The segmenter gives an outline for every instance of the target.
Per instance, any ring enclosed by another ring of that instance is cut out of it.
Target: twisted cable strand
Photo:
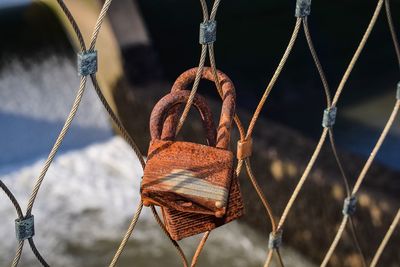
[[[400,100],[397,100],[394,108],[378,140],[372,151],[357,180],[352,192],[352,195],[355,195],[358,191],[364,179],[366,174],[370,167],[374,159],[385,139],[398,113],[400,105]],[[330,259],[343,233],[349,217],[346,215],[344,215],[341,225],[329,249],[322,262],[321,267],[326,266]]]
[[[134,229],[136,225],[142,210],[143,206],[143,202],[141,200],[134,215],[132,220],[131,221],[127,231],[124,236],[109,266],[109,267],[113,267],[116,266],[117,263],[131,236]]]
[[[192,260],[191,267],[195,267],[197,265],[198,261],[198,260],[203,249],[209,236],[211,232],[212,231],[207,231],[203,236],[196,250]]]
[[[210,65],[211,65],[215,83],[218,91],[222,98],[222,90],[219,81],[217,73],[213,44],[203,44],[202,46],[200,60],[198,68],[196,74],[195,80],[193,85],[188,99],[186,103],[182,114],[179,120],[178,125],[176,129],[176,134],[178,134],[182,127],[187,117],[194,100],[201,78],[205,62],[207,55],[207,51],[209,51],[210,59]],[[207,231],[204,235],[196,250],[194,257],[193,257],[191,266],[194,267],[197,263],[199,257],[202,251],[211,232],[212,231]],[[209,17],[208,12],[208,8],[205,0],[200,0],[201,5],[203,13],[203,20],[204,22],[208,21]],[[210,17],[211,20],[214,20],[221,0],[215,0],[213,6]],[[235,120],[238,126],[240,133],[244,132],[243,128],[236,114],[235,116]]]
[[[362,52],[369,37],[376,23],[378,17],[381,11],[383,3],[383,0],[379,0],[373,15],[369,24],[356,51],[353,56],[344,74],[333,99],[332,104],[333,108],[337,103],[346,83],[354,67],[360,56],[361,52]]]
[[[19,241],[15,256],[11,265],[11,267],[15,267],[18,266],[21,256],[23,248],[24,242],[25,241]]]
[[[45,267],[49,267],[49,265],[40,253],[37,248],[34,242],[33,238],[29,238],[28,241],[29,244],[32,251],[39,262]]]
[[[393,234],[396,227],[399,223],[400,219],[400,209],[399,209],[387,232],[384,237],[377,250],[371,262],[370,267],[374,267],[377,265],[378,261],[391,237]]]
[[[356,183],[350,195],[355,195],[358,191],[374,159],[385,139],[398,113],[400,102],[399,100],[397,100],[392,112],[385,126],[363,168],[356,181]],[[332,105],[335,105],[346,82],[365,45],[370,35],[382,8],[383,0],[379,0],[371,20],[365,33],[344,75],[334,98]],[[350,216],[344,215],[338,231],[322,262],[321,267],[326,266],[330,259],[343,233],[349,217]],[[388,2],[384,2],[387,4],[386,9],[387,17],[389,22],[389,26],[395,46],[396,54],[398,54],[397,51],[398,43],[396,43],[397,39],[396,35],[394,33],[394,28],[392,23],[390,12],[390,8],[388,14]]]
[[[59,5],[63,12],[66,16],[68,20],[73,28],[73,29],[76,34],[82,51],[86,51],[86,47],[83,36],[75,19],[66,5],[63,0],[57,0],[58,5]]]
[[[298,183],[286,206],[278,224],[278,229],[279,231],[282,227],[287,217],[289,212],[295,201],[297,197],[300,192],[303,185],[309,175],[310,172],[315,162],[319,155],[326,138],[328,130],[327,128],[324,128],[322,134],[309,162],[308,163],[305,170]]]
[[[18,219],[22,219],[23,217],[22,209],[21,208],[17,200],[9,188],[4,184],[2,180],[0,180],[0,187],[4,192],[12,203],[17,213]]]
[[[379,246],[371,262],[370,267],[374,267],[378,264],[379,259],[393,234],[396,227],[399,223],[400,219],[400,208],[397,213],[394,218],[394,219]],[[397,58],[399,65],[399,69],[400,67],[400,47],[395,29],[392,16],[391,13],[390,6],[390,2],[389,0],[385,0],[385,7],[386,11],[387,19],[395,50]]]
[[[178,252],[183,261],[183,265],[184,267],[188,267],[189,265],[185,255],[183,251],[177,242],[178,241],[173,240],[169,233],[165,227],[165,226],[161,220],[154,206],[151,206],[151,209],[154,216],[161,228],[165,234],[170,240],[171,241]]]
[[[295,26],[287,47],[270,82],[269,83],[252,117],[248,128],[247,133],[244,139],[241,138],[242,141],[251,138],[254,128],[263,107],[279,76],[282,71],[291,52],[293,48],[299,32],[301,25],[301,20],[299,17],[296,21]],[[273,233],[277,231],[277,228],[275,220],[272,209],[267,199],[262,191],[252,170],[249,158],[244,161],[246,167],[247,174],[259,198],[263,205],[267,215],[271,223]],[[269,250],[266,261],[264,266],[269,266],[273,255],[273,251]],[[243,162],[241,159],[238,165],[237,173],[240,173]],[[279,253],[277,253],[278,260],[279,260],[283,267],[283,263]]]
[[[57,140],[55,145],[52,150],[36,185],[33,192],[34,192],[28,204],[28,214],[30,214],[32,207],[40,186],[49,167],[71,123],[76,113],[85,89],[87,77],[82,77],[80,86],[77,97],[74,103],[73,107],[60,135]],[[58,3],[71,24],[78,38],[82,51],[86,50],[81,32],[74,18],[63,1],[57,0]],[[94,49],[104,18],[112,1],[108,0],[104,4],[96,23],[94,32],[93,33],[90,46],[90,50]],[[91,76],[95,88],[103,104],[104,105],[114,121],[119,121],[111,109],[100,90],[95,75]],[[118,127],[121,131],[128,142],[133,147],[143,167],[144,165],[144,161],[136,145],[127,133],[125,129],[121,129],[121,123],[117,123]],[[37,250],[31,238],[29,242],[31,246],[32,250],[39,260],[44,266],[49,266]],[[140,214],[141,208],[139,208],[137,213],[134,216],[128,230],[129,235],[131,234]],[[121,246],[126,245],[127,239],[126,234],[117,253],[122,253]]]
[[[389,0],[385,0],[385,7],[387,20],[389,27],[395,50],[397,59],[398,61],[399,67],[400,69],[400,47],[397,36],[391,13],[390,5],[390,1]]]
[[[277,248],[276,250],[275,248],[275,253],[277,256],[277,260],[280,267],[284,267],[284,265],[281,254],[279,248]]]
[[[327,106],[328,107],[332,106],[331,105],[331,94],[328,82],[327,81],[325,73],[321,64],[318,56],[314,46],[308,24],[308,19],[306,16],[303,20],[303,27],[307,43],[312,56],[316,67],[320,76],[320,78],[322,82],[326,98]]]
[[[194,100],[201,78],[206,58],[208,45],[206,44],[202,44],[200,60],[196,74],[195,80],[192,87],[189,97],[186,103],[182,114],[179,120],[178,125],[176,129],[176,134],[178,134],[182,128],[183,125],[187,117]],[[208,20],[208,12],[207,5],[205,1],[206,0],[200,0],[201,6],[202,6],[203,16],[203,20],[206,21]],[[215,0],[213,6],[211,16],[211,20],[214,20],[220,3],[220,0]]]
[[[313,43],[311,35],[309,29],[307,16],[303,20],[303,26],[306,38],[308,45],[321,79],[324,88],[327,104],[327,108],[331,108],[331,95],[328,83],[324,72]],[[336,162],[341,174],[342,179],[344,183],[346,192],[348,197],[350,197],[350,188],[347,176],[344,169],[343,165],[338,154],[334,137],[333,127],[328,128],[330,145]],[[351,217],[350,222],[351,234],[354,244],[361,258],[362,263],[364,267],[367,266],[365,257],[360,244],[359,239],[356,233],[356,228]]]
[[[92,82],[94,86],[94,88],[100,100],[107,112],[111,119],[117,127],[119,131],[124,139],[129,145],[133,150],[139,160],[143,170],[146,164],[142,153],[139,148],[123,125],[121,121],[116,114],[112,109],[105,97],[98,83],[96,75],[91,75]]]
[[[374,160],[388,133],[398,113],[400,105],[400,100],[397,100],[394,108],[379,138],[370,155],[359,176],[353,189],[352,194],[355,195],[358,191],[371,165]]]
[[[367,261],[363,250],[362,250],[358,235],[356,226],[352,217],[349,217],[350,224],[350,232],[355,246],[358,254],[359,254],[361,261],[363,267],[367,267]]]
[[[23,213],[21,208],[17,200],[13,194],[5,184],[0,180],[0,187],[4,192],[12,203],[17,213],[18,219],[23,219]],[[42,265],[46,267],[49,266],[40,253],[36,247],[34,243],[33,238],[29,238],[29,244],[34,254],[38,260]],[[19,241],[19,243],[16,252],[17,257],[15,257],[13,261],[12,266],[17,266],[19,262],[22,251],[24,241]]]
[[[116,125],[123,137],[133,149],[135,153],[141,164],[142,168],[146,165],[143,157],[137,145],[130,136],[117,116],[113,111],[109,104],[105,98],[99,85],[95,73],[91,77],[91,79],[93,84],[96,92],[103,105],[111,118]],[[140,203],[132,219],[125,235],[119,247],[110,264],[110,266],[115,266],[127,243],[136,225],[142,210],[143,205]],[[94,49],[94,45],[96,41],[103,21],[111,2],[112,1],[106,2],[96,23],[95,30],[92,37],[91,42],[91,49]],[[59,3],[67,17],[71,25],[75,25],[74,29],[77,36],[79,40],[83,40],[82,34],[74,19],[69,10],[61,0],[58,0]],[[81,45],[83,51],[85,48],[84,41]]]
[[[328,251],[323,260],[320,266],[320,267],[324,267],[327,266],[328,263],[333,254],[335,249],[341,238],[341,236],[345,229],[349,216],[345,215],[344,215],[341,222],[336,235],[331,245],[328,250]]]
[[[299,17],[296,21],[295,27],[294,29],[288,45],[281,60],[280,61],[277,68],[262,97],[255,111],[248,128],[246,138],[247,138],[251,137],[254,127],[263,107],[279,76],[283,69],[296,41],[301,25],[301,20]]]
[[[77,112],[79,106],[81,102],[86,84],[87,78],[86,76],[81,78],[80,86],[76,97],[71,110],[65,123],[53,147],[50,152],[42,170],[36,182],[30,198],[28,202],[27,210],[26,215],[29,216],[31,215],[32,209],[37,196],[39,190],[47,172],[50,166],[53,161],[56,154],[64,138],[67,133],[72,122]]]
[[[245,162],[247,173],[253,186],[257,193],[261,202],[266,210],[267,216],[270,220],[273,230],[275,230],[276,226],[272,209],[267,199],[263,193],[253,173],[250,162],[250,158],[244,161],[239,159],[236,171],[236,175],[239,176],[242,167],[244,162]],[[222,88],[218,77],[216,65],[215,61],[215,57],[213,43],[208,46],[209,50],[209,54],[212,71],[217,89],[221,97],[223,97]],[[246,137],[244,128],[237,114],[235,114],[234,119],[239,131],[240,136],[240,140],[244,141]]]
[[[263,205],[266,212],[267,217],[269,218],[272,226],[272,231],[275,232],[277,231],[277,226],[272,209],[268,201],[262,191],[262,190],[258,184],[252,170],[250,160],[249,158],[248,158],[244,160],[248,175],[252,184],[256,191]]]

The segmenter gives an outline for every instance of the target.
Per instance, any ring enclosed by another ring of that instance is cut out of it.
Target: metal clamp
[[[212,43],[216,41],[217,22],[214,20],[210,20],[212,21],[207,21],[200,24],[200,30],[199,43],[203,45]]]
[[[31,216],[21,219],[16,219],[15,222],[16,238],[20,241],[22,241],[30,238],[34,236],[35,233],[34,228],[34,217],[33,215],[29,215]]]
[[[397,87],[396,99],[399,100],[400,100],[400,82],[398,82]]]
[[[295,16],[299,18],[302,18],[307,16],[310,15],[311,9],[311,0],[297,0],[296,5]]]
[[[237,144],[237,157],[239,160],[243,160],[250,157],[252,154],[252,144],[253,146],[252,138],[250,138],[243,141],[239,140]]]
[[[357,198],[354,196],[349,196],[351,197],[347,197],[344,201],[344,204],[342,212],[344,216],[350,216],[354,215],[354,214],[356,210],[357,202]]]
[[[324,110],[322,125],[324,128],[328,128],[332,127],[335,123],[337,113],[337,109],[336,107],[332,107]]]
[[[275,249],[279,248],[282,244],[282,235],[283,231],[281,230],[280,230],[276,232],[272,232],[269,234],[269,238],[268,245],[269,249]]]
[[[86,52],[81,52],[77,54],[78,60],[77,64],[78,70],[78,74],[81,76],[87,76],[96,73],[98,69],[97,51],[84,51]]]

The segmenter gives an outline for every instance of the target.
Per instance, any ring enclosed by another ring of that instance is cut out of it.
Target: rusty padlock
[[[151,115],[150,128],[152,140],[150,145],[147,162],[141,186],[142,198],[145,204],[152,204],[170,208],[186,212],[190,212],[214,215],[221,218],[226,213],[226,206],[231,180],[231,174],[233,170],[233,155],[231,151],[210,146],[187,142],[161,140],[161,133],[165,118],[171,108],[179,104],[184,103],[184,98],[178,98],[187,95],[185,91],[177,93],[171,93],[160,100],[156,105]],[[204,107],[204,105],[198,105],[199,97],[198,95],[194,105],[199,108]],[[209,123],[208,117],[204,122]],[[200,113],[204,116],[204,112]]]
[[[232,182],[230,188],[226,214],[221,218],[217,218],[213,216],[205,215],[193,215],[193,214],[172,209],[164,208],[162,210],[163,212],[164,222],[172,238],[178,240],[193,235],[212,230],[220,226],[228,223],[240,217],[244,214],[244,206],[238,179],[234,171],[232,174]],[[173,86],[171,92],[178,92],[190,88],[190,84],[194,82],[197,71],[197,68],[192,68],[179,76]],[[177,124],[180,116],[178,108],[176,111],[169,114],[164,124],[162,138],[170,138],[174,137]],[[232,82],[227,75],[220,71],[217,70],[218,80],[222,86],[223,94],[223,100],[231,91],[234,95],[234,87]],[[205,66],[201,77],[210,81],[214,81],[214,77],[211,68]],[[224,132],[219,132],[217,140],[227,141],[228,142],[222,145],[229,146],[229,140],[224,140]],[[226,106],[223,105],[221,115],[221,120]],[[230,137],[230,132],[228,129],[227,133]]]
[[[173,239],[177,240],[212,229],[229,222],[243,215],[244,211],[238,180],[233,171],[233,154],[227,150],[229,145],[230,129],[234,112],[235,97],[233,84],[226,75],[221,72],[218,73],[224,92],[224,100],[218,133],[216,149],[210,147],[184,142],[162,141],[174,139],[176,127],[182,105],[176,106],[177,102],[186,103],[189,92],[178,85],[189,85],[191,80],[195,78],[196,69],[192,69],[179,76],[173,88],[173,95],[179,94],[181,97],[166,97],[158,103],[153,111],[151,120],[152,144],[150,145],[148,162],[142,184],[142,198],[146,204],[156,204],[163,207],[163,215],[165,224]],[[196,96],[194,104],[200,110],[209,141],[209,146],[213,146],[215,142],[210,141],[212,133],[211,124],[206,122],[212,119],[207,107],[200,107]],[[165,191],[172,190],[169,184],[160,191],[160,180],[173,180],[177,177],[179,182],[174,181],[175,189],[175,195]],[[173,171],[180,159],[185,159],[189,157],[192,162],[184,162],[185,166],[180,165],[180,172]],[[207,67],[203,73],[203,77],[212,81],[212,76],[210,71]],[[172,110],[164,123],[165,116],[170,108]],[[154,174],[155,169],[159,169],[158,178]],[[161,151],[167,152],[165,154],[156,156]],[[179,150],[170,149],[174,145]],[[168,166],[165,172],[165,165],[166,161]],[[153,186],[153,192],[148,190]]]

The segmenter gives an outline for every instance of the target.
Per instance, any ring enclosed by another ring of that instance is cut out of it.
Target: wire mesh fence
[[[392,111],[385,125],[368,158],[355,181],[354,185],[350,184],[346,170],[346,164],[341,159],[335,143],[334,127],[338,110],[337,106],[350,76],[359,59],[381,13],[385,13],[392,39],[397,62],[400,70],[400,47],[391,13],[389,0],[378,0],[374,11],[357,48],[352,57],[333,95],[312,39],[308,24],[308,17],[311,12],[311,0],[297,0],[295,10],[296,19],[291,37],[282,57],[255,110],[248,127],[244,127],[237,113],[234,119],[240,135],[238,142],[238,158],[236,172],[239,176],[244,166],[248,177],[265,210],[266,215],[272,226],[268,244],[266,260],[264,266],[269,266],[274,258],[280,266],[285,266],[285,261],[280,252],[280,247],[285,234],[284,229],[288,216],[312,170],[324,144],[328,142],[332,149],[332,155],[341,174],[346,194],[341,212],[342,218],[337,232],[329,247],[323,249],[327,251],[319,266],[327,266],[346,228],[349,227],[354,246],[361,260],[363,266],[376,266],[400,220],[400,207],[374,255],[371,255],[372,261],[368,262],[363,252],[352,217],[357,212],[357,195],[372,164],[398,115],[400,104],[400,82],[392,87],[397,91]],[[326,98],[326,109],[321,111],[322,123],[322,128],[319,140],[309,160],[292,193],[288,194],[288,201],[280,217],[275,215],[280,211],[272,210],[270,203],[274,198],[266,196],[259,185],[255,174],[251,166],[251,148],[253,144],[252,137],[258,119],[266,102],[286,63],[299,36],[302,28],[310,53],[321,80],[321,84]],[[100,30],[111,4],[113,0],[105,0],[94,28],[88,47],[84,40],[81,30],[74,17],[63,0],[55,0],[70,23],[79,41],[80,49],[78,56],[78,72],[80,76],[80,83],[76,96],[64,125],[39,174],[25,210],[19,205],[18,201],[4,183],[0,179],[0,186],[15,207],[17,218],[15,222],[17,239],[19,243],[11,266],[18,266],[26,239],[32,251],[40,263],[44,266],[50,266],[33,242],[35,234],[33,208],[41,186],[63,140],[66,135],[80,105],[88,80],[92,82],[98,96],[111,118],[126,141],[132,148],[144,169],[146,163],[138,147],[108,103],[103,94],[96,77],[97,67],[97,54],[102,52],[95,49]],[[221,83],[218,79],[217,68],[214,51],[214,43],[216,39],[216,18],[221,0],[215,0],[210,12],[205,0],[200,0],[203,17],[200,36],[201,51],[197,73],[187,102],[184,109],[177,128],[178,133],[185,121],[194,100],[208,56],[217,90],[222,97]],[[191,261],[189,261],[177,241],[173,240],[166,229],[154,206],[151,209],[155,219],[182,259],[183,266],[195,266],[211,232],[205,233]],[[143,208],[144,203],[140,202],[124,236],[109,266],[115,266],[134,230]],[[244,43],[243,49],[248,49],[244,45],[252,46]],[[213,33],[207,35],[207,29]]]

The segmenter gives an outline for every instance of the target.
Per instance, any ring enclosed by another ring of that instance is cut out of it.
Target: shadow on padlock
[[[230,133],[235,107],[235,93],[233,84],[225,74],[218,72],[223,92],[223,103],[218,131],[216,131],[210,110],[203,97],[197,94],[194,99],[194,105],[200,112],[207,139],[208,145],[203,145],[189,142],[175,141],[175,132],[182,109],[183,104],[187,102],[190,92],[186,90],[194,79],[197,69],[191,69],[182,74],[175,83],[171,93],[161,99],[154,108],[150,120],[151,142],[148,155],[148,159],[142,182],[141,193],[145,205],[157,205],[162,207],[164,222],[172,238],[177,240],[211,230],[219,226],[227,223],[243,215],[244,209],[238,181],[233,169],[233,153],[228,150],[230,141]],[[205,68],[202,77],[212,81],[213,77],[209,68]]]

